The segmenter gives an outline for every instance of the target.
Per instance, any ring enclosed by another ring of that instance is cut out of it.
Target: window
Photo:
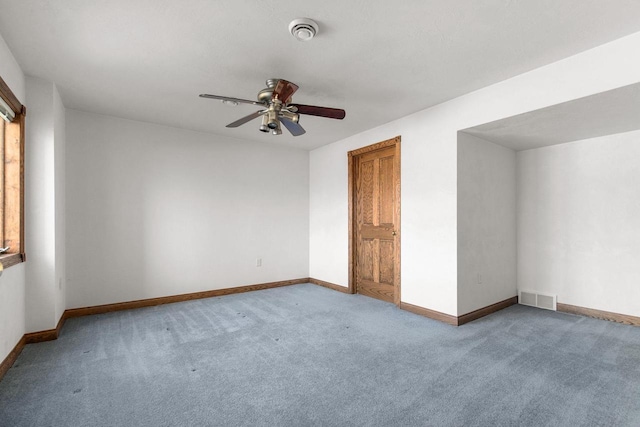
[[[25,261],[24,246],[24,139],[26,110],[6,84],[0,77],[0,241],[4,250],[0,255],[0,261],[5,268]]]

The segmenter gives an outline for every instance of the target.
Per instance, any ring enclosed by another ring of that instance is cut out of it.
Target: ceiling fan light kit
[[[344,110],[340,109],[291,103],[293,94],[298,90],[298,85],[282,79],[268,79],[266,82],[267,88],[263,89],[258,93],[256,101],[210,94],[201,94],[200,97],[220,100],[227,105],[250,104],[260,106],[264,108],[227,125],[226,127],[233,128],[238,127],[258,117],[263,117],[259,128],[260,132],[282,135],[281,124],[294,136],[300,136],[306,132],[299,123],[300,114],[310,115],[341,120],[347,115]]]
[[[292,21],[289,25],[289,31],[297,40],[302,41],[306,41],[310,40],[317,34],[318,30],[318,26],[316,22],[308,18],[299,18]]]

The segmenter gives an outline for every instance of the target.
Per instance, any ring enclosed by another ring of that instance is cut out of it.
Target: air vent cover
[[[555,295],[542,294],[533,292],[520,290],[519,293],[519,304],[531,306],[544,309],[556,311],[557,309],[557,296]]]

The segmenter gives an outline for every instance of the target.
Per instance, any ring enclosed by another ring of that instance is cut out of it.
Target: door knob
[[[397,234],[395,230],[393,232],[392,230],[392,235],[395,236],[397,235],[395,234]]]

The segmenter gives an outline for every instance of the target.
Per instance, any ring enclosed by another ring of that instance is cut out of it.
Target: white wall
[[[457,239],[457,131],[470,127],[634,83],[640,81],[640,61],[636,52],[640,51],[640,32],[632,35],[422,111],[311,152],[310,169],[310,273],[312,277],[347,285],[348,257],[344,256],[347,243],[347,172],[345,166],[347,151],[399,135],[402,139],[402,273],[402,301],[453,315],[458,314]]]
[[[67,307],[72,308],[299,278],[308,277],[308,232],[309,211],[308,155],[306,151],[225,138],[218,136],[71,110],[67,110],[66,181],[67,237]],[[262,267],[255,266],[257,257],[262,257]]]
[[[457,169],[458,175],[457,225],[458,249],[458,313],[464,314],[517,295],[516,254],[516,153],[512,150],[460,131],[458,135]]]
[[[25,170],[29,172],[25,177],[25,245],[27,253],[26,274],[26,331],[31,332],[54,329],[64,310],[64,294],[58,285],[58,275],[64,275],[64,253],[64,202],[64,140],[65,134],[64,107],[54,83],[34,77],[26,77],[27,111],[25,154]]]
[[[55,319],[60,319],[66,307],[66,294],[65,290],[66,274],[66,212],[65,207],[66,199],[65,176],[66,122],[66,111],[56,87],[54,85],[53,96],[54,128],[54,159],[55,169],[54,173],[55,183],[54,187],[55,195],[55,272],[54,276],[55,280],[54,284],[56,297],[55,302]]]
[[[640,316],[640,262],[640,201],[638,185],[640,181],[640,130],[521,152],[517,154],[518,170],[518,288],[557,295],[558,302],[626,314]]]
[[[0,361],[4,360],[8,353],[13,349],[25,332],[25,262],[5,269],[0,279]],[[20,101],[24,103],[25,97],[25,79],[21,69],[3,39],[0,35],[0,75]]]
[[[1,77],[20,101],[24,104],[26,91],[25,90],[25,77],[20,67],[3,38],[0,35],[0,69]]]
[[[352,148],[345,144],[331,144],[311,152],[309,157],[310,171],[316,171],[310,175],[310,213],[309,273],[311,278],[318,278],[344,287],[348,287],[348,273],[345,267],[345,261],[348,257],[348,242],[346,238],[348,234],[348,211],[347,207],[348,193],[345,178],[348,172],[348,166],[347,157],[344,153]],[[328,168],[332,173],[322,173]]]
[[[372,144],[401,135],[401,177],[402,287],[401,294],[402,300],[418,305],[430,306],[420,298],[429,295],[434,306],[441,311],[457,312],[455,306],[450,307],[447,302],[455,300],[456,269],[456,241],[448,238],[456,234],[455,207],[456,168],[442,161],[443,157],[456,159],[456,144],[448,145],[447,140],[436,136],[424,145],[417,142],[424,140],[425,124],[412,116],[312,151],[310,155],[310,277],[344,286],[348,286],[348,238],[347,151]],[[429,180],[418,178],[426,170],[433,172]],[[426,223],[429,227],[422,227]]]

